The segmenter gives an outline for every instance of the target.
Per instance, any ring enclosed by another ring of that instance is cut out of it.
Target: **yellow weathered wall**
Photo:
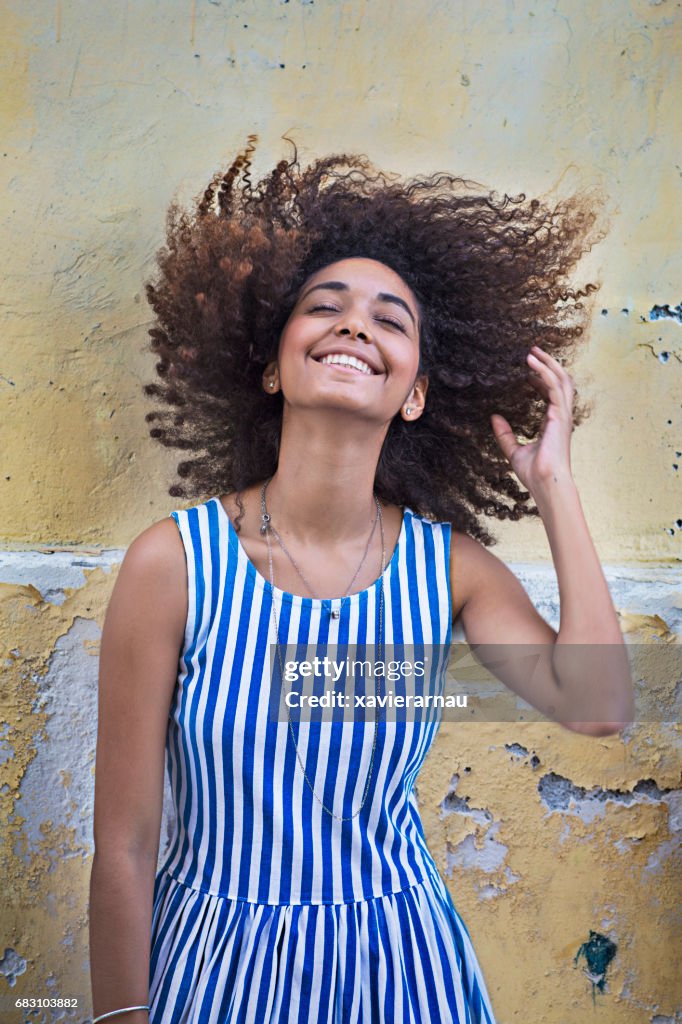
[[[574,436],[572,464],[590,526],[630,642],[679,643],[682,437],[679,399],[682,325],[672,317],[650,320],[652,307],[680,304],[680,4],[672,0],[451,0],[445,3],[202,0],[108,4],[71,0],[29,0],[4,6],[0,125],[3,204],[0,301],[2,329],[3,468],[0,484],[3,703],[0,860],[6,889],[0,938],[0,1012],[17,996],[78,996],[80,1021],[88,1013],[87,916],[98,638],[117,563],[133,536],[175,507],[166,490],[179,455],[162,451],[147,438],[141,384],[153,378],[153,359],[144,352],[149,314],[143,291],[171,197],[191,198],[254,130],[261,137],[256,172],[290,152],[282,136],[293,136],[304,160],[332,151],[363,151],[383,167],[408,174],[447,168],[505,191],[564,194],[579,185],[597,185],[608,195],[611,233],[584,263],[584,275],[602,280],[589,341],[574,374],[582,393],[597,398],[594,415]],[[480,955],[499,1021],[577,1022],[594,1013],[591,981],[573,959],[592,928],[617,943],[617,952],[595,1001],[602,1019],[622,1023],[671,1020],[681,994],[673,978],[676,936],[674,855],[680,827],[680,764],[676,728],[649,720],[616,737],[589,740],[548,724],[443,724],[417,787],[428,839]],[[497,555],[527,568],[530,592],[552,612],[550,551],[540,521],[499,526]],[[577,802],[551,810],[538,791],[539,778],[562,776]]]

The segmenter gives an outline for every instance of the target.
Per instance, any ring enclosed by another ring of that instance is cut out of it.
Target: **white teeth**
[[[351,366],[359,370],[368,375],[372,375],[373,371],[369,365],[355,357],[344,354],[331,354],[321,358],[319,362],[323,364],[338,364]]]

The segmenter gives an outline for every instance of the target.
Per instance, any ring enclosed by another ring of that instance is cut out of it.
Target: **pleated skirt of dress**
[[[154,938],[150,966],[150,1024],[351,1024],[495,1024],[493,1012],[469,933],[439,875],[430,876],[409,888],[370,899],[338,904],[271,904],[232,899],[188,887],[163,870],[156,878],[154,904]]]

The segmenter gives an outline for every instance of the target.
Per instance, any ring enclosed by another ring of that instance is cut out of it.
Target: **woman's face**
[[[364,418],[386,424],[400,411],[407,421],[418,419],[426,392],[427,378],[417,376],[419,361],[419,312],[415,296],[399,275],[385,265],[372,259],[358,257],[340,260],[314,273],[301,288],[296,304],[281,334],[277,364],[270,364],[264,375],[265,391],[282,390],[287,404],[299,407],[353,411]],[[411,407],[411,414],[405,415],[405,407]],[[275,387],[270,389],[269,382],[274,379]]]

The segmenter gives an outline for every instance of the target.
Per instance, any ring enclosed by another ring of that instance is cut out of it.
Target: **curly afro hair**
[[[150,345],[160,380],[143,387],[158,407],[146,415],[151,435],[164,445],[193,453],[176,467],[182,482],[169,487],[169,495],[190,498],[241,490],[274,474],[277,464],[283,405],[282,393],[267,395],[260,382],[265,364],[276,357],[279,339],[302,285],[312,273],[339,259],[362,256],[380,261],[399,274],[416,296],[422,317],[419,372],[429,376],[425,413],[413,424],[396,415],[387,430],[376,472],[375,487],[379,497],[430,518],[445,520],[489,546],[497,542],[481,522],[482,516],[515,520],[539,513],[499,449],[489,421],[493,411],[506,417],[519,437],[535,437],[547,406],[530,380],[526,356],[533,342],[567,365],[588,317],[582,301],[598,286],[570,287],[568,274],[596,240],[594,204],[579,196],[553,204],[490,192],[475,183],[446,173],[404,180],[376,169],[364,155],[331,155],[301,169],[296,152],[255,183],[250,174],[255,135],[226,171],[217,173],[188,213],[173,200],[167,213],[166,244],[157,252],[157,276],[144,287],[154,314]],[[590,414],[590,405],[578,404],[576,390],[573,412],[574,426]]]

